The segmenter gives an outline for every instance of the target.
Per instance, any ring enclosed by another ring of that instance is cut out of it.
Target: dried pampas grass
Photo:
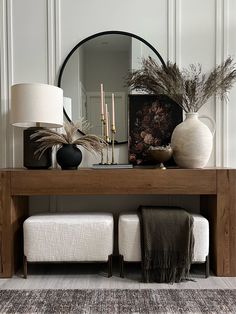
[[[215,94],[223,98],[227,95],[227,93],[231,88],[236,80],[236,66],[231,57],[228,57],[222,64],[218,66],[207,75],[202,73],[201,65],[197,65],[192,64],[186,69],[180,70],[176,63],[167,62],[167,65],[160,65],[155,62],[155,60],[150,57],[142,60],[142,68],[129,73],[126,79],[126,85],[130,87],[132,91],[135,89],[154,94],[163,94],[168,96],[178,104],[186,113],[191,112],[196,112],[207,102],[209,98]]]
[[[31,139],[35,139],[35,141],[39,143],[38,149],[34,152],[40,160],[41,157],[48,148],[52,148],[57,145],[60,147],[66,144],[72,144],[77,146],[81,146],[91,153],[101,153],[103,148],[107,145],[105,141],[96,135],[91,134],[87,134],[79,137],[78,129],[82,130],[85,132],[90,126],[88,122],[84,120],[80,122],[75,123],[70,122],[64,123],[64,127],[65,133],[59,133],[56,131],[49,129],[41,129],[37,131],[32,135],[31,134]]]

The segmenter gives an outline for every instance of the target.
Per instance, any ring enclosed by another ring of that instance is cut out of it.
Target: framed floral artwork
[[[168,97],[163,95],[148,95],[140,94],[138,95],[129,95],[129,130],[128,153],[129,163],[136,165],[151,165],[153,163],[148,152],[149,146],[154,146],[152,147],[167,145],[170,143],[172,132],[177,125],[183,121],[182,108]],[[174,165],[173,159],[169,161],[169,165]]]

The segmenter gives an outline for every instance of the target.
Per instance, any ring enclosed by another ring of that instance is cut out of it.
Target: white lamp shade
[[[46,84],[32,83],[24,83],[22,84],[16,84],[11,87],[11,115],[10,119],[12,125],[20,127],[31,127],[36,126],[36,123],[40,123],[41,127],[55,128],[63,126],[63,90],[58,87]]]

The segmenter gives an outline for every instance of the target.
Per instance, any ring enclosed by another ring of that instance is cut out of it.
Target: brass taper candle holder
[[[115,127],[116,126],[112,124],[111,129],[112,137],[111,141],[112,145],[112,159],[111,164],[116,164],[114,160],[114,150],[115,136],[116,131]]]
[[[106,136],[107,147],[106,148],[106,164],[109,165],[110,164],[109,157],[109,148],[110,140],[109,136]]]
[[[106,126],[106,122],[104,114],[102,112],[101,117],[101,136],[105,141],[106,139],[105,134]],[[100,164],[105,164],[104,159],[103,149],[102,148],[101,155],[101,160]]]

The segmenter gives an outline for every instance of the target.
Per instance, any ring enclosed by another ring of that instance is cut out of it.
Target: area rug
[[[160,290],[149,289],[141,290],[102,290],[0,290],[0,313],[81,313],[85,314],[89,313],[94,314],[106,313],[110,314],[121,313],[188,313],[236,313],[236,290],[176,290],[178,289]]]

